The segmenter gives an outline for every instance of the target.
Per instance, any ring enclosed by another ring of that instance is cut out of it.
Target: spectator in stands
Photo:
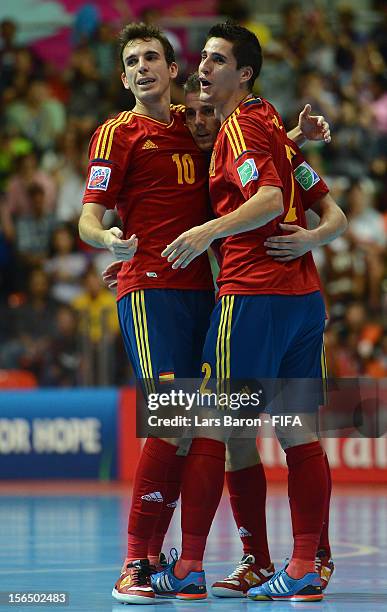
[[[79,314],[80,318],[80,331],[90,339],[91,343],[96,344],[102,339],[104,335],[113,336],[117,334],[119,329],[115,299],[111,292],[105,288],[102,282],[100,274],[96,271],[94,267],[90,267],[84,277],[84,291],[73,301],[72,305]]]
[[[3,93],[4,99],[9,103],[16,100],[23,100],[26,92],[32,80],[41,79],[43,76],[43,68],[42,64],[37,58],[35,54],[29,48],[21,47],[16,49],[14,57],[14,69],[11,77],[9,80],[8,86]]]
[[[55,150],[44,156],[42,160],[42,165],[45,170],[50,173],[55,180],[58,189],[55,211],[56,216],[59,222],[73,222],[74,226],[78,223],[80,203],[83,197],[85,178],[85,169],[87,166],[87,145],[78,130],[74,127],[67,130],[58,140]]]
[[[112,25],[106,22],[103,22],[99,24],[94,37],[90,45],[95,58],[98,71],[104,84],[105,91],[110,89],[112,80],[111,76],[114,72],[117,66],[116,37],[116,33]]]
[[[45,212],[45,192],[41,185],[33,183],[28,187],[27,192],[29,199],[28,212],[22,214],[18,216],[15,222],[15,231],[14,240],[16,252],[20,261],[28,268],[43,264],[49,253],[49,248],[53,231],[56,225],[56,220],[54,214]]]
[[[31,371],[40,379],[47,349],[50,343],[50,337],[54,328],[55,318],[58,304],[49,297],[49,281],[45,272],[40,268],[35,268],[30,273],[24,301],[16,306],[10,313],[9,324],[12,331],[12,338],[0,348],[0,366],[7,369],[26,369]]]
[[[45,211],[48,213],[55,211],[57,192],[55,182],[51,176],[39,167],[37,154],[33,150],[14,158],[14,171],[9,179],[6,191],[5,209],[8,215],[14,218],[21,214],[28,212],[29,208],[28,188],[32,183],[41,185],[45,193]]]
[[[384,61],[385,66],[387,66],[387,6],[385,0],[374,0],[374,7],[377,12],[377,18],[376,23],[373,29],[372,29],[370,38],[373,40],[376,46]]]
[[[381,148],[385,153],[387,144],[387,76],[383,75],[374,75],[371,85],[372,101],[370,105],[375,125],[375,129],[383,138],[383,144]]]
[[[82,291],[82,279],[88,265],[88,261],[86,255],[82,252],[76,251],[76,241],[73,227],[69,225],[61,225],[54,230],[51,239],[51,257],[47,259],[44,265],[44,269],[48,273],[51,283],[50,295],[59,302],[66,303],[70,303],[78,297]]]
[[[304,72],[300,77],[298,82],[299,86],[299,94],[298,99],[301,106],[307,103],[309,103],[317,114],[321,114],[325,116],[329,123],[334,124],[338,118],[338,96],[333,90],[327,79],[321,74],[315,70]]]
[[[84,379],[86,384],[102,385],[107,384],[114,379],[116,347],[119,326],[115,299],[111,292],[103,287],[101,275],[91,266],[84,277],[84,292],[75,299],[72,304],[79,317],[79,328],[82,351],[86,356],[85,363]]]
[[[331,174],[347,176],[355,180],[366,176],[371,159],[372,153],[372,146],[365,147],[364,143],[368,141],[373,143],[373,138],[371,133],[359,120],[361,109],[359,103],[354,100],[346,99],[342,102],[333,140],[328,156],[329,158],[329,169]]]
[[[32,143],[28,140],[19,136],[12,136],[6,129],[0,130],[0,193],[2,194],[6,191],[8,182],[16,164],[17,159],[31,152],[32,150]]]
[[[314,6],[306,17],[304,23],[304,30],[305,44],[307,52],[304,58],[303,65],[304,68],[315,69],[317,66],[320,73],[331,78],[335,65],[335,52],[334,45],[335,39],[330,25],[327,21],[327,11],[320,7]]]
[[[18,48],[16,41],[17,26],[15,22],[9,19],[4,19],[0,24],[0,93],[13,82],[12,81],[16,63],[16,55]]]
[[[39,169],[37,157],[35,151],[31,151],[21,156],[15,157],[14,162],[15,171],[8,181],[7,189],[4,197],[0,203],[0,224],[4,238],[10,245],[16,245],[17,236],[18,232],[23,232],[23,222],[17,229],[18,221],[21,219],[25,220],[33,218],[35,214],[33,208],[35,201],[29,192],[29,188],[39,186],[43,191],[43,195],[40,202],[43,207],[44,215],[48,215],[51,224],[52,217],[55,205],[56,189],[54,180],[46,173]],[[45,225],[45,221],[41,218],[38,224]]]
[[[83,45],[75,49],[72,53],[70,59],[70,65],[66,75],[67,82],[70,92],[68,107],[69,120],[72,125],[82,133],[84,138],[92,131],[99,120],[99,117],[106,116],[108,101],[105,95],[101,77],[93,51],[88,45]]]
[[[384,267],[383,257],[385,252],[386,242],[386,236],[383,218],[381,214],[373,208],[372,195],[361,182],[355,182],[350,187],[348,191],[346,200],[347,204],[348,232],[354,243],[362,252],[364,256],[366,264],[366,277],[368,285],[368,289],[367,293],[370,307],[374,310],[380,308],[381,302],[381,282],[383,277]]]
[[[352,77],[353,70],[355,66],[357,53],[365,41],[364,36],[362,36],[356,27],[356,16],[353,8],[348,5],[339,7],[338,14],[338,26],[336,29],[336,39],[333,48],[335,52],[335,63],[338,70],[339,82],[344,86]]]
[[[81,385],[84,379],[83,374],[83,361],[80,346],[77,315],[73,308],[67,305],[60,305],[57,311],[55,322],[55,329],[51,338],[45,354],[43,373],[40,381],[44,386],[55,387],[73,387]]]
[[[52,97],[45,82],[41,80],[33,80],[29,85],[22,99],[16,100],[10,104],[5,111],[5,121],[8,128],[30,139],[39,152],[53,148],[58,135],[64,132],[66,123],[65,109],[63,104],[58,100]]]

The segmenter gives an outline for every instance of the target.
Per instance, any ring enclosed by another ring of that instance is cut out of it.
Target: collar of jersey
[[[243,98],[237,106],[226,118],[221,125],[219,132],[223,128],[227,121],[229,121],[234,114],[238,111],[240,112],[242,106],[246,105],[250,102],[255,100],[255,97],[251,98],[249,97],[253,95],[254,94],[249,93],[248,95]]]
[[[138,117],[146,119],[151,121],[166,128],[170,128],[174,123],[174,117],[172,113],[171,114],[171,121],[168,123],[162,122],[143,114],[134,112],[132,110],[132,114]]]

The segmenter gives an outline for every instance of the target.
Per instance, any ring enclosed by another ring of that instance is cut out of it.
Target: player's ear
[[[129,89],[129,85],[125,72],[121,73],[121,80],[123,84],[125,89]]]
[[[245,84],[246,83],[252,78],[253,74],[253,70],[251,66],[245,66],[240,69],[240,80],[241,84]]]
[[[172,62],[169,66],[169,70],[171,79],[175,79],[177,77],[178,73],[178,66],[176,62]]]

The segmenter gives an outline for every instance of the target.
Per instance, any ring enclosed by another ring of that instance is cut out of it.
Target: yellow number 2
[[[200,387],[200,392],[202,395],[206,395],[211,394],[211,389],[206,386],[208,382],[211,377],[211,366],[209,363],[205,362],[202,365],[202,372],[204,375],[204,377]]]
[[[187,154],[182,155],[181,160],[179,154],[173,154],[172,157],[173,162],[176,163],[177,168],[178,180],[178,184],[185,184],[183,183],[192,184],[195,182],[195,170],[194,163],[192,159],[191,155]]]

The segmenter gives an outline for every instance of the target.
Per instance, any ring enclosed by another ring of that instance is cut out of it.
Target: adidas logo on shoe
[[[241,527],[238,529],[238,533],[241,538],[246,537],[248,537],[252,535],[250,532],[243,527]]]
[[[178,500],[175,501],[167,504],[167,507],[172,508],[176,508],[178,503]]]
[[[163,502],[163,498],[161,493],[159,491],[141,496],[141,499],[148,501],[161,503]]]

